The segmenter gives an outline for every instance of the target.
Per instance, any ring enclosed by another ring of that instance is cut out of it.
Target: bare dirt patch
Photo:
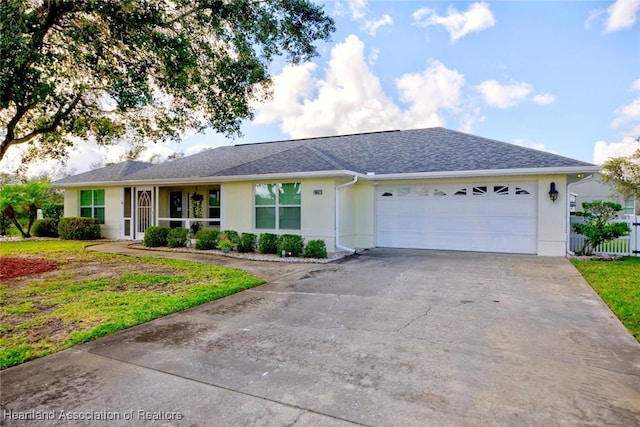
[[[30,257],[17,257],[7,256],[5,257],[0,257],[0,278],[1,280],[25,276],[37,273],[41,273],[56,270],[60,264],[56,261]]]

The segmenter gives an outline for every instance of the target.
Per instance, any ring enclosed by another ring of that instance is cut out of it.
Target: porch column
[[[154,223],[156,226],[160,225],[159,222],[159,188],[158,186],[154,186],[155,199],[154,202]]]

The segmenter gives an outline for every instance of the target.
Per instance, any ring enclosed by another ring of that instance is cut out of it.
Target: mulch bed
[[[0,257],[0,278],[1,280],[24,276],[36,273],[40,273],[52,271],[58,268],[58,262],[39,258],[15,257],[7,256],[9,257]]]

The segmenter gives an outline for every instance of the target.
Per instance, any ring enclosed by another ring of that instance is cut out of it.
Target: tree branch
[[[54,116],[53,120],[46,126],[40,127],[35,129],[26,135],[20,138],[14,138],[12,144],[19,144],[27,142],[33,138],[38,135],[55,131],[62,122],[63,120],[67,118],[80,101],[82,97],[83,93],[81,92],[76,95],[72,102],[63,110],[61,106]]]

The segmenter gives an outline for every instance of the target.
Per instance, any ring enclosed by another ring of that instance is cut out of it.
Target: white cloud
[[[547,93],[543,94],[538,94],[533,97],[533,101],[538,104],[545,105],[553,103],[555,100],[555,96],[551,94]]]
[[[621,142],[608,143],[604,141],[597,141],[594,146],[593,158],[593,162],[597,164],[603,164],[608,159],[614,157],[620,157],[632,155],[636,150],[640,149],[640,143],[632,137],[624,137]]]
[[[33,161],[25,168],[25,174],[29,177],[36,177],[46,172],[52,179],[60,179],[70,173],[76,174],[86,172],[96,167],[101,167],[109,163],[117,163],[122,161],[132,147],[126,142],[105,146],[98,145],[92,140],[87,141],[78,139],[75,143],[75,147],[69,150],[69,157],[63,161],[50,159]],[[181,151],[176,144],[165,144],[149,142],[145,145],[145,149],[140,155],[138,161],[152,161],[156,163],[165,161],[167,157],[177,151]],[[21,158],[28,148],[25,144],[10,147],[7,154],[0,162],[0,172],[12,174],[21,166]],[[193,148],[187,148],[187,154],[193,154],[200,151],[205,147],[198,147],[197,151]]]
[[[349,14],[353,20],[358,20],[363,19],[366,13],[367,9],[367,0],[346,0],[344,1],[336,1],[335,8],[335,13],[339,16],[343,16]]]
[[[606,16],[604,24],[605,32],[610,33],[632,27],[638,19],[638,14],[640,11],[640,0],[617,0],[606,9],[599,9],[591,10],[585,22],[585,28],[589,29],[595,21],[602,16]]]
[[[628,104],[621,107],[614,111],[615,116],[611,123],[612,127],[617,129],[626,126],[631,126],[625,129],[625,134],[639,136],[640,134],[640,95]],[[638,79],[632,83],[631,88],[632,91],[640,91],[640,79]]]
[[[380,19],[371,21],[368,20],[363,23],[362,29],[367,31],[371,36],[375,36],[378,29],[384,26],[393,24],[393,20],[390,15],[384,14]]]
[[[401,100],[411,106],[404,114],[403,121],[412,127],[423,127],[444,124],[444,119],[439,115],[440,110],[458,111],[461,101],[461,91],[464,84],[464,76],[455,70],[450,70],[442,63],[435,61],[429,67],[421,73],[415,74],[406,74],[395,81],[400,93]]]
[[[603,15],[606,11],[602,9],[596,9],[590,11],[587,20],[586,20],[584,25],[586,29],[590,29],[592,25],[599,17]]]
[[[628,156],[640,148],[640,142],[636,141],[640,134],[640,95],[630,103],[615,110],[615,117],[611,123],[612,128],[620,129],[623,136],[621,141],[609,143],[605,141],[597,141],[594,146],[593,157],[594,163],[601,164],[609,158],[614,157]],[[636,91],[640,91],[640,79],[636,79],[631,86],[631,90]]]
[[[361,22],[360,30],[367,32],[370,36],[375,36],[377,32],[381,27],[393,24],[393,19],[389,14],[385,14],[377,19],[372,19],[368,17],[368,8],[366,0],[346,0],[344,1],[336,1],[334,13],[339,16],[343,16],[348,15],[354,21]]]
[[[619,108],[615,112],[616,116],[610,125],[615,128],[619,128],[623,125],[630,122],[636,121],[640,121],[640,97],[632,101],[631,103]]]
[[[502,109],[506,109],[514,106],[526,99],[532,91],[531,85],[525,82],[514,82],[504,85],[495,80],[487,80],[476,86],[477,90],[481,93],[485,102],[491,106]]]
[[[367,61],[370,66],[373,66],[377,61],[379,56],[380,50],[379,48],[375,48],[371,50],[368,61]]]
[[[311,75],[316,68],[316,64],[309,62],[299,65],[287,65],[279,75],[273,77],[273,97],[269,102],[252,105],[260,112],[256,115],[255,122],[259,124],[270,123],[274,121],[281,116],[292,116],[299,115],[302,111],[302,106],[298,101],[308,98],[316,88],[316,83]]]
[[[425,27],[433,25],[441,25],[449,32],[451,42],[454,43],[458,40],[471,32],[477,32],[494,26],[496,21],[488,3],[481,2],[471,4],[465,12],[460,12],[453,7],[449,7],[447,16],[440,16],[434,10],[427,7],[416,10],[412,15],[415,23],[420,26]]]
[[[351,35],[334,47],[322,78],[312,77],[313,67],[294,70],[303,66],[285,68],[281,74],[275,77],[274,94],[273,99],[262,105],[257,105],[256,121],[263,124],[278,122],[282,131],[294,138],[364,132],[403,128],[413,128],[445,125],[445,120],[442,113],[446,111],[471,117],[475,112],[462,109],[462,88],[465,83],[463,75],[436,61],[421,73],[406,74],[396,79],[396,86],[401,99],[406,108],[397,105],[390,96],[383,91],[380,80],[370,69],[364,56],[364,44],[356,35]],[[298,72],[302,75],[299,79],[287,77]],[[304,93],[303,98],[291,95]]]
[[[635,24],[640,7],[640,0],[618,0],[606,9],[608,16],[606,21],[605,28],[605,32],[612,32],[631,27]]]

